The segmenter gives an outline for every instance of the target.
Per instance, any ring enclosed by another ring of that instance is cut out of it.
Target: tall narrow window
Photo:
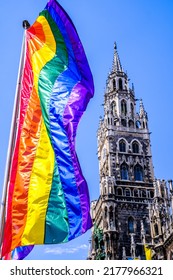
[[[129,120],[129,126],[130,128],[134,128],[134,122],[131,120]]]
[[[128,167],[125,163],[121,165],[121,179],[124,180],[128,180]]]
[[[150,191],[150,197],[153,198],[154,198],[154,191]]]
[[[105,207],[105,218],[107,218],[107,207]]]
[[[139,193],[138,189],[134,189],[134,195],[135,197],[139,197]]]
[[[137,129],[141,128],[141,123],[138,119],[136,122],[136,127]]]
[[[110,223],[114,222],[113,221],[113,207],[111,206],[109,210]]]
[[[134,175],[135,181],[143,181],[143,171],[142,167],[138,164],[134,167]]]
[[[134,233],[134,219],[131,217],[129,217],[128,220],[128,232],[130,233]]]
[[[121,140],[119,143],[119,151],[122,152],[126,152],[126,144],[124,140]]]
[[[163,199],[165,195],[165,194],[163,185],[162,187],[161,185],[161,195]]]
[[[111,104],[111,112],[114,116],[116,113],[116,102],[114,100]]]
[[[113,83],[113,90],[117,89],[116,88],[116,80],[114,78]]]
[[[126,127],[127,126],[127,122],[126,119],[122,119],[121,122],[122,126]]]
[[[119,188],[117,190],[117,195],[121,195],[120,196],[122,195],[122,190],[123,189]]]
[[[144,189],[142,192],[142,197],[146,197],[146,191]]]
[[[131,193],[130,189],[126,188],[125,191],[125,196],[130,197],[131,195]]]
[[[158,225],[156,224],[154,225],[155,235],[158,236],[159,234]]]
[[[123,85],[121,77],[118,82],[119,84],[119,90],[122,90],[123,89]]]
[[[132,149],[133,153],[139,153],[139,145],[137,141],[134,141],[132,144]]]
[[[127,105],[125,100],[122,100],[121,103],[121,112],[123,115],[127,115]]]

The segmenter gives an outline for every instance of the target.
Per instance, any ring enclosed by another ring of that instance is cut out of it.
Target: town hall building
[[[98,143],[98,152],[100,183],[100,196],[97,201],[92,201],[91,208],[91,213],[94,226],[92,231],[91,246],[88,259],[124,260],[127,259],[146,259],[144,246],[152,249],[152,258],[157,259],[164,259],[173,257],[170,252],[173,249],[171,237],[167,245],[169,256],[163,245],[167,237],[172,234],[171,198],[172,182],[171,180],[168,185],[164,180],[159,180],[155,179],[153,167],[148,116],[142,100],[136,100],[134,86],[130,87],[128,76],[123,70],[115,42],[114,46],[113,65],[106,82],[106,87],[104,95],[104,117],[100,119],[97,135]],[[162,210],[162,214],[160,217],[160,205],[164,206]],[[164,229],[170,232],[168,234],[164,234]],[[165,214],[164,218],[165,222],[162,221],[164,212]]]

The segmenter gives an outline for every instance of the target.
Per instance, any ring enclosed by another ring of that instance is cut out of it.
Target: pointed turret
[[[140,116],[141,118],[145,116],[145,111],[142,99],[140,99]]]
[[[122,68],[119,56],[117,50],[117,45],[115,41],[114,46],[114,52],[113,61],[112,68],[112,72],[123,72],[123,68]]]

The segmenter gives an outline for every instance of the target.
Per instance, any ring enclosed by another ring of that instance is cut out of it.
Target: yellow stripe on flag
[[[44,244],[45,223],[45,219],[47,210],[48,201],[50,193],[53,175],[54,169],[55,157],[45,125],[42,118],[42,123],[39,142],[37,149],[33,167],[30,182],[28,196],[28,209],[27,220],[26,224],[22,238],[22,245],[35,244]],[[38,81],[40,72],[45,65],[54,57],[56,49],[56,43],[54,37],[47,21],[43,16],[39,16],[37,20],[42,26],[45,36],[45,42],[41,49],[35,51],[32,56],[32,66],[34,77],[34,85],[38,95]],[[32,45],[31,47],[33,52],[34,45]]]
[[[37,148],[36,156],[33,167],[29,188],[28,201],[28,212],[26,226],[22,238],[22,245],[35,244],[33,243],[39,244],[43,244],[44,242],[45,223],[45,219],[50,191],[52,182],[54,167],[55,157],[54,159],[54,154],[46,129],[44,122],[42,124],[39,144]]]

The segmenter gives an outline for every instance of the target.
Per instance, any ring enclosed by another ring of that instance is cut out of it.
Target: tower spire
[[[139,113],[141,118],[145,117],[146,118],[147,118],[147,114],[144,107],[142,99],[140,99],[140,106]]]
[[[143,115],[144,115],[145,111],[142,99],[140,99],[140,114]]]
[[[122,68],[120,60],[117,49],[117,45],[115,41],[114,46],[114,52],[113,61],[112,68],[112,72],[117,72],[117,71],[119,72],[123,72],[123,68]]]

